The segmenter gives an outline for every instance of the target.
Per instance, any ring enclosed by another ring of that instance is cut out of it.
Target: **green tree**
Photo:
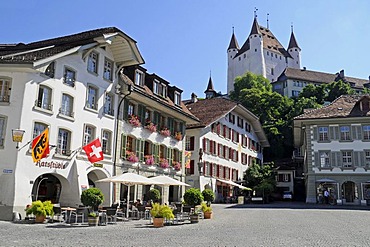
[[[275,176],[276,174],[273,163],[265,163],[264,165],[260,165],[254,162],[251,167],[248,168],[245,173],[244,179],[246,182],[246,186],[251,188],[255,191],[257,196],[263,196],[265,200],[266,199],[270,196],[271,193],[275,190],[276,184]]]
[[[308,84],[307,86],[303,88],[303,89],[299,95],[299,98],[314,98],[318,105],[319,104],[324,104],[324,100],[326,96],[326,84],[323,84],[319,86],[316,86],[312,84]]]
[[[338,80],[340,81],[332,82],[327,85],[327,95],[325,99],[330,102],[334,101],[337,98],[342,95],[354,94],[355,92],[348,83],[342,81],[342,80]]]

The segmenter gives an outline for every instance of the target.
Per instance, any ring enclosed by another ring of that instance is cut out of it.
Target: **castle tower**
[[[296,68],[299,69],[300,67],[300,54],[301,50],[298,44],[294,35],[293,28],[292,29],[292,30],[288,47],[288,51],[291,56],[293,59],[288,60],[288,67]]]
[[[253,23],[251,31],[249,37],[248,37],[250,49],[249,50],[248,64],[249,69],[248,71],[252,72],[252,73],[266,77],[266,66],[264,57],[263,52],[263,39],[261,31],[260,33],[260,28],[256,18],[255,16]]]
[[[211,78],[211,74],[209,80],[207,87],[207,88],[204,92],[206,95],[206,99],[212,98],[216,96],[217,94],[217,93],[214,89],[213,83]]]
[[[227,58],[228,63],[227,80],[227,92],[233,91],[234,89],[234,78],[237,76],[235,72],[235,68],[234,64],[235,64],[234,58],[235,56],[239,51],[239,46],[236,38],[234,33],[234,29],[233,27],[233,31],[229,46],[227,50],[227,54],[228,60]]]

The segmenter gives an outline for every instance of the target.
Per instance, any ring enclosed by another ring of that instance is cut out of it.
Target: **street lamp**
[[[46,177],[42,178],[39,182],[37,187],[35,200],[36,202],[38,198],[39,188],[41,184],[41,183],[43,180],[47,180],[48,178],[49,177]]]
[[[125,80],[123,80],[123,88],[118,82],[115,88],[117,94],[121,97],[117,108],[117,112],[115,116],[116,125],[115,126],[115,140],[114,149],[115,147],[114,155],[113,172],[113,176],[117,175],[116,174],[117,153],[118,151],[117,145],[118,141],[118,134],[119,118],[119,114],[121,106],[124,100],[127,96],[131,94],[132,90],[132,86]],[[114,203],[116,200],[116,185],[114,182],[113,187],[113,193],[114,193],[113,197]]]
[[[21,142],[22,142],[23,136],[25,132],[24,130],[16,129],[12,129],[12,138],[13,142],[17,142],[16,149],[18,149],[19,148],[18,143]]]

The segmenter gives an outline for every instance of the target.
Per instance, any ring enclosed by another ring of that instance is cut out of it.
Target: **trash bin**
[[[238,196],[238,204],[244,204],[244,196]]]

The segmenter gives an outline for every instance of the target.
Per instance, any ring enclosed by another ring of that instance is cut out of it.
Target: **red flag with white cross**
[[[86,153],[88,159],[91,163],[95,163],[96,162],[104,159],[100,140],[99,139],[95,139],[95,140],[83,147],[82,147],[83,149]]]

